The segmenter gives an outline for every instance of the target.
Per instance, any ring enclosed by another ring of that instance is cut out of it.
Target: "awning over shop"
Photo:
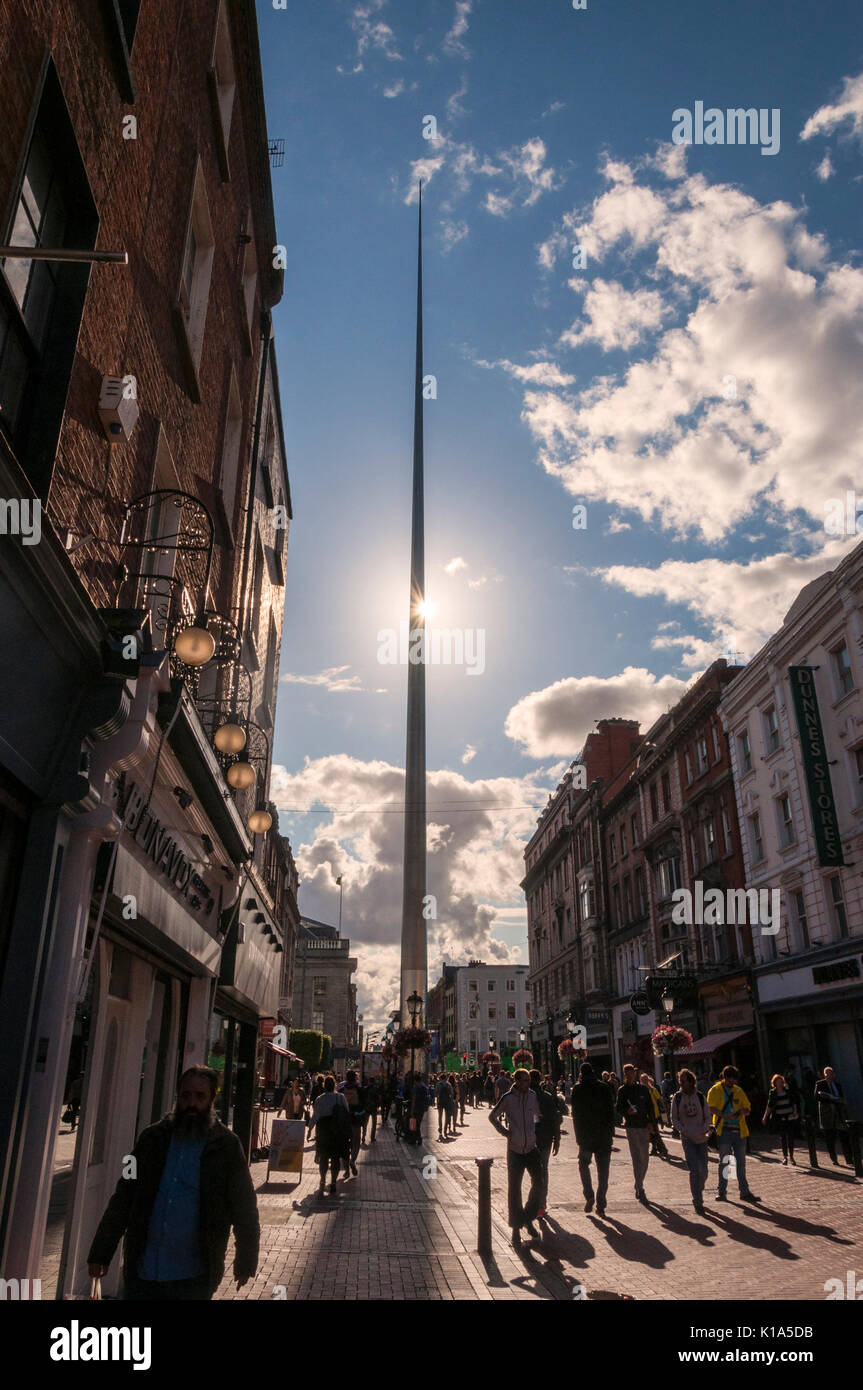
[[[277,1045],[270,1040],[266,1040],[268,1045],[273,1051],[279,1055],[298,1062],[303,1062],[299,1055],[286,1048]]]
[[[694,1041],[693,1046],[685,1052],[676,1053],[674,1058],[686,1060],[690,1057],[712,1055],[726,1045],[751,1033],[753,1029],[734,1031],[716,1032]]]

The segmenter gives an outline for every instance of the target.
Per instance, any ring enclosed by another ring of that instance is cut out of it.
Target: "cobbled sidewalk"
[[[627,1145],[620,1130],[615,1139],[606,1220],[584,1213],[571,1120],[565,1119],[560,1154],[551,1160],[548,1218],[537,1241],[526,1236],[520,1250],[513,1249],[506,1220],[506,1162],[504,1141],[489,1124],[487,1107],[466,1112],[466,1125],[453,1140],[438,1141],[436,1114],[426,1116],[424,1145],[415,1148],[396,1141],[389,1126],[359,1153],[358,1176],[339,1180],[337,1197],[317,1198],[318,1174],[311,1145],[305,1150],[303,1179],[276,1173],[266,1182],[266,1164],[253,1164],[262,1230],[258,1277],[238,1292],[228,1276],[215,1296],[219,1299],[395,1300],[632,1298],[748,1301],[825,1300],[824,1282],[863,1268],[863,1187],[846,1165],[835,1169],[822,1152],[818,1171],[809,1168],[807,1149],[796,1152],[798,1167],[786,1167],[762,1138],[746,1165],[752,1189],[762,1200],[758,1207],[739,1202],[733,1178],[727,1203],[716,1203],[717,1161],[711,1152],[704,1218],[693,1211],[680,1145],[665,1134],[669,1160],[651,1158],[646,1184],[649,1207],[636,1202]],[[492,1157],[492,1257],[486,1261],[477,1254],[477,1157]]]

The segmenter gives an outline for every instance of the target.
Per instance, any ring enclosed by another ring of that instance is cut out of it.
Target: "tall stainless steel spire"
[[[425,1003],[427,991],[427,945],[426,920],[423,913],[426,890],[426,742],[425,715],[424,504],[423,433],[422,217],[422,187],[419,183],[416,350],[413,459],[412,525],[409,629],[411,653],[421,652],[422,660],[408,660],[408,675],[403,888],[400,1007],[403,1027],[411,1023],[411,1013],[407,1000],[415,991]],[[416,1022],[424,1021],[425,1011],[423,1007]]]

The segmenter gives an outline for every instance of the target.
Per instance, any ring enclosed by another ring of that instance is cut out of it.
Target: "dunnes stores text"
[[[144,794],[135,781],[120,786],[120,810],[125,828],[131,833],[135,842],[153,862],[158,870],[165,874],[175,888],[187,901],[192,908],[207,917],[216,904],[208,886],[167,829],[163,827],[151,810]]]
[[[801,745],[801,751],[815,835],[819,866],[840,866],[844,864],[835,806],[812,668],[807,666],[791,666],[788,671]]]

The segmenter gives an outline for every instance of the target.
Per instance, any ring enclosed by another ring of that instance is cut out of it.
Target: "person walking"
[[[422,1127],[424,1116],[430,1105],[429,1091],[425,1084],[423,1074],[417,1074],[413,1079],[412,1084],[406,1088],[410,1097],[407,1132],[405,1136],[408,1142],[419,1145],[422,1141]]]
[[[735,1067],[728,1065],[722,1069],[721,1079],[712,1086],[707,1096],[707,1104],[712,1113],[714,1125],[719,1141],[719,1179],[716,1200],[726,1202],[729,1171],[735,1170],[742,1200],[756,1203],[760,1200],[749,1189],[746,1174],[746,1138],[749,1132],[746,1118],[751,1108],[748,1098],[738,1083],[739,1073]]]
[[[461,1073],[456,1080],[456,1092],[459,1111],[459,1121],[462,1128],[465,1124],[465,1109],[468,1099],[468,1078]]]
[[[783,1164],[796,1166],[794,1155],[794,1127],[799,1117],[799,1110],[786,1079],[782,1074],[778,1073],[771,1078],[771,1088],[768,1095],[762,1121],[771,1131],[780,1134],[783,1154]]]
[[[502,1069],[498,1073],[494,1081],[494,1101],[497,1102],[511,1087],[512,1081],[509,1073]]]
[[[183,1072],[173,1112],[142,1131],[133,1150],[134,1177],[121,1176],[96,1231],[87,1258],[90,1278],[105,1277],[121,1238],[125,1236],[123,1272],[124,1300],[173,1301],[210,1300],[221,1281],[231,1227],[235,1236],[234,1276],[238,1290],[256,1275],[260,1232],[255,1191],[241,1141],[215,1117],[214,1104],[219,1075],[210,1067],[194,1066]]]
[[[591,1065],[586,1062],[580,1065],[578,1081],[572,1090],[570,1100],[574,1133],[579,1148],[578,1161],[585,1202],[584,1210],[588,1213],[593,1209],[595,1199],[597,1215],[603,1218],[606,1211],[610,1164],[615,1124],[615,1102],[613,1090],[607,1083],[597,1078]],[[591,1161],[595,1158],[597,1171],[597,1185],[595,1197],[591,1173]]]
[[[351,1138],[350,1112],[343,1093],[336,1091],[336,1083],[333,1075],[328,1075],[323,1083],[324,1089],[314,1102],[309,1127],[309,1136],[316,1130],[316,1160],[320,1171],[319,1197],[324,1195],[327,1170],[329,1166],[331,1176],[330,1195],[335,1195],[340,1166],[344,1162],[346,1175],[350,1164]]]
[[[378,1109],[380,1101],[380,1092],[378,1083],[373,1077],[365,1086],[365,1115],[362,1128],[362,1141],[365,1145],[368,1126],[371,1125],[371,1143],[375,1143]]]
[[[358,1082],[357,1073],[353,1070],[347,1070],[344,1083],[338,1088],[347,1103],[350,1112],[351,1130],[350,1155],[350,1171],[354,1176],[358,1175],[356,1163],[362,1141],[363,1123],[366,1115],[364,1093]]]
[[[652,1156],[668,1157],[668,1153],[661,1136],[659,1127],[661,1116],[661,1095],[649,1073],[642,1073],[639,1079],[641,1084],[646,1087],[650,1095],[653,1111],[653,1117],[649,1128],[649,1132],[651,1145],[650,1152]]]
[[[548,1204],[549,1164],[552,1153],[557,1156],[560,1147],[561,1129],[561,1116],[556,1096],[543,1087],[541,1073],[536,1068],[529,1072],[531,1090],[536,1094],[539,1103],[540,1117],[536,1125],[536,1141],[540,1156],[542,1168],[542,1182],[540,1196],[540,1206],[536,1216],[540,1219],[545,1217]]]
[[[832,1067],[826,1066],[823,1070],[823,1076],[815,1083],[815,1099],[817,1104],[819,1126],[823,1132],[829,1155],[833,1164],[838,1166],[838,1160],[836,1156],[836,1137],[840,1137],[846,1162],[853,1167],[853,1162],[845,1117],[845,1103],[843,1089]]]
[[[709,1137],[712,1129],[711,1117],[706,1100],[697,1089],[695,1075],[690,1069],[684,1068],[678,1074],[680,1088],[673,1096],[670,1107],[670,1120],[674,1131],[679,1133],[689,1174],[691,1194],[694,1208],[700,1214],[704,1214],[703,1196],[708,1174]]]
[[[438,1116],[438,1140],[444,1138],[450,1131],[452,1095],[452,1089],[449,1082],[445,1076],[441,1076],[436,1085],[435,1091]]]
[[[280,1108],[277,1112],[277,1117],[283,1110],[287,1119],[303,1119],[305,1114],[306,1096],[298,1078],[294,1078],[288,1085],[285,1090]]]
[[[649,1160],[649,1128],[654,1114],[653,1101],[647,1088],[638,1082],[637,1069],[633,1064],[626,1064],[623,1069],[623,1082],[617,1091],[616,1102],[617,1116],[624,1125],[630,1152],[635,1182],[635,1194],[638,1201],[647,1202],[644,1186]]]
[[[535,1237],[540,1234],[533,1224],[541,1205],[542,1181],[542,1163],[536,1140],[536,1126],[541,1116],[538,1098],[531,1088],[529,1071],[519,1067],[514,1074],[514,1084],[493,1107],[488,1118],[497,1131],[507,1139],[508,1217],[512,1233],[512,1244],[518,1246],[521,1242],[521,1228],[526,1226],[530,1235]],[[527,1203],[522,1204],[522,1185],[525,1171],[529,1173],[531,1182]]]
[[[486,1077],[484,1085],[484,1098],[488,1103],[490,1108],[494,1106],[495,1102],[495,1079],[493,1073],[489,1070]]]
[[[380,1106],[381,1126],[382,1130],[387,1124],[390,1111],[392,1107],[394,1096],[394,1090],[393,1085],[390,1079],[386,1078],[381,1082],[380,1093]]]

